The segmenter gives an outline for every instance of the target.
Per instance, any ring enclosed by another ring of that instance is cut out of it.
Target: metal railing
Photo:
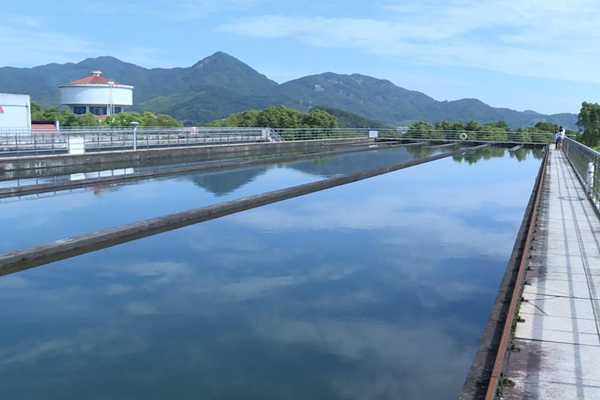
[[[563,142],[563,152],[586,187],[586,192],[598,210],[600,210],[600,152],[597,151],[574,140],[566,137]]]
[[[426,140],[461,141],[483,142],[488,141],[508,143],[541,143],[545,144],[550,143],[554,140],[554,133],[546,132],[523,132],[501,131],[468,131],[462,130],[458,131],[448,130],[422,129],[411,129],[407,128],[397,129],[340,128],[294,128],[290,129],[274,129],[274,131],[286,141],[295,140],[313,140],[335,138],[354,138],[369,137],[371,132],[376,132],[376,137],[383,139],[396,139],[401,140],[405,139]]]
[[[215,144],[257,142],[269,140],[262,128],[139,128],[134,132],[134,128],[114,128],[102,129],[75,128],[56,131],[16,131],[10,132],[0,131],[0,157],[6,157],[59,154],[69,153],[70,141],[76,138],[83,141],[84,152],[114,151],[125,150],[193,146]]]
[[[0,131],[0,157],[8,157],[38,155],[63,154],[69,153],[71,140],[77,140],[77,145],[85,152],[112,151],[142,149],[254,142],[269,142],[341,139],[365,139],[371,137],[387,140],[427,140],[481,142],[489,141],[508,143],[549,143],[553,141],[554,134],[550,133],[511,132],[499,131],[462,131],[419,129],[382,129],[376,130],[364,128],[299,128],[283,129],[261,128],[247,128],[147,127],[135,129],[131,127],[119,128],[89,128],[63,128],[59,131],[42,131],[4,130]]]
[[[276,142],[281,142],[285,141],[276,131],[270,128],[264,128],[267,130],[268,134],[269,141]]]

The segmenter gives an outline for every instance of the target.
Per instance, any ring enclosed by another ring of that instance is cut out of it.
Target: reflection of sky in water
[[[345,154],[323,159],[305,160],[281,164],[263,165],[231,170],[206,172],[120,185],[77,190],[71,193],[62,191],[61,195],[43,194],[43,198],[27,197],[31,200],[0,199],[0,252],[8,251],[130,223],[264,192],[315,181],[326,177],[394,164],[412,159],[412,155],[404,147],[367,152]]]
[[[248,211],[0,278],[0,387],[8,399],[166,399],[456,399],[460,391],[501,280],[539,165],[539,160],[493,159],[473,165],[447,159]]]

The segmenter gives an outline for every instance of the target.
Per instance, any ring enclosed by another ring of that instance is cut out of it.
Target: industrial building
[[[111,79],[101,76],[103,71],[97,70],[92,70],[90,76],[59,86],[61,104],[69,106],[72,112],[76,114],[83,114],[89,112],[100,118],[104,118],[108,115],[124,112],[124,108],[133,105],[133,86],[122,84]]]
[[[29,130],[31,127],[31,118],[30,95],[18,94],[0,93],[0,131],[15,130]]]

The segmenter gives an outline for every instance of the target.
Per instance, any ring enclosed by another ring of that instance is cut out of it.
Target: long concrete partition
[[[83,165],[109,165],[115,163],[132,163],[144,160],[170,160],[185,157],[193,157],[201,159],[220,157],[246,157],[259,154],[278,153],[313,150],[359,143],[373,143],[374,139],[362,138],[351,138],[349,139],[336,139],[257,143],[231,144],[183,147],[103,152],[75,155],[61,155],[22,157],[0,158],[0,172],[32,169],[49,168]]]
[[[324,157],[328,157],[350,153],[364,152],[401,147],[408,147],[422,145],[422,143],[409,143],[405,144],[389,144],[366,146],[352,146],[343,150],[337,150],[333,148],[327,151],[320,151],[300,154],[296,153],[288,155],[256,158],[203,164],[154,170],[150,171],[94,178],[19,186],[0,188],[0,198],[4,198],[52,192],[99,185],[129,182],[133,181],[186,174],[196,172],[245,167],[254,165],[269,164]]]
[[[320,191],[358,181],[436,160],[463,154],[469,151],[489,146],[483,145],[427,157],[393,165],[305,184],[200,208],[156,218],[49,243],[11,252],[0,254],[0,275],[4,275],[41,265],[54,261],[97,250],[197,223],[210,220],[273,203]]]

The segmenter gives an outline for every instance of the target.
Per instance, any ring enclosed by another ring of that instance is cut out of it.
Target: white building
[[[18,94],[0,93],[0,132],[3,130],[30,130],[31,125],[30,95]]]
[[[72,112],[76,114],[83,114],[89,112],[101,118],[113,114],[122,112],[124,108],[133,104],[133,86],[125,85],[110,79],[101,76],[102,72],[99,70],[92,70],[90,76],[59,86],[60,94],[61,104],[69,106]]]

